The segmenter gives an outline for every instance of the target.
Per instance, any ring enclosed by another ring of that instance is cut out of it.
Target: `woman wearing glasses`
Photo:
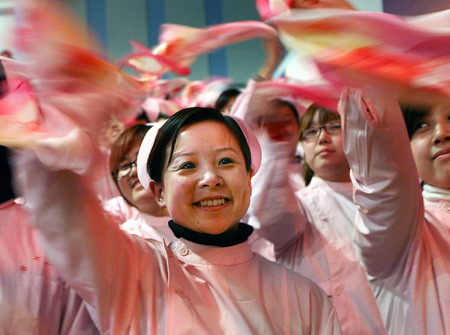
[[[349,164],[344,153],[340,116],[334,112],[312,104],[304,113],[300,121],[300,139],[304,152],[304,176],[306,188],[295,192],[295,187],[291,184],[287,174],[289,158],[288,142],[283,150],[282,143],[264,143],[262,168],[257,176],[259,185],[254,185],[255,193],[252,197],[252,203],[249,223],[261,227],[257,232],[274,244],[276,260],[291,269],[311,279],[322,287],[331,298],[335,307],[344,334],[386,334],[385,329],[365,271],[361,266],[353,245],[354,226],[353,221],[357,209],[352,200],[352,187]]]
[[[169,241],[173,238],[173,234],[167,223],[169,219],[166,210],[160,207],[156,201],[154,195],[143,187],[139,181],[136,168],[137,154],[142,141],[149,129],[151,129],[151,125],[141,124],[137,124],[128,128],[118,136],[112,146],[110,155],[109,164],[112,179],[120,193],[120,196],[112,198],[104,203],[104,207],[113,217],[115,222],[124,230],[128,232],[142,237],[160,240],[164,238]]]

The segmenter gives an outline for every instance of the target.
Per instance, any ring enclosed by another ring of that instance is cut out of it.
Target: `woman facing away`
[[[36,225],[53,264],[93,309],[102,333],[115,334],[341,334],[334,309],[323,291],[308,280],[279,265],[252,253],[247,240],[253,228],[238,222],[247,210],[251,193],[251,175],[258,170],[260,160],[257,141],[242,121],[223,115],[217,110],[205,108],[187,108],[176,113],[158,129],[154,126],[146,135],[138,155],[138,168],[140,180],[146,188],[151,188],[158,203],[167,210],[172,219],[169,223],[177,239],[168,244],[123,233],[116,225],[108,224],[95,196],[89,189],[89,182],[69,171],[52,171],[43,167],[31,154],[23,155],[20,167],[22,189],[36,216]]]
[[[262,141],[263,155],[262,168],[255,177],[249,224],[261,227],[256,232],[273,243],[277,262],[309,278],[319,285],[333,301],[344,334],[385,334],[386,331],[368,279],[354,246],[353,236],[355,232],[354,219],[357,209],[352,199],[352,185],[350,179],[350,168],[343,149],[341,122],[339,114],[313,104],[303,114],[300,120],[300,139],[304,154],[304,176],[307,187],[297,192],[287,172],[291,155],[288,142],[280,142]]]
[[[137,124],[128,128],[121,133],[113,143],[109,159],[109,166],[112,179],[121,195],[104,202],[104,207],[113,217],[116,222],[123,230],[140,236],[146,238],[151,238],[161,240],[165,238],[167,242],[172,240],[173,234],[167,223],[169,219],[166,209],[160,207],[151,191],[145,189],[139,181],[137,173],[137,157],[140,146],[146,134],[152,126],[148,124]]]
[[[345,122],[344,145],[353,173],[352,179],[355,186],[355,199],[358,209],[356,242],[360,250],[361,256],[368,273],[374,278],[373,286],[381,312],[389,334],[405,334],[420,335],[431,334],[442,335],[450,333],[450,139],[450,106],[449,102],[423,103],[403,107],[407,130],[396,97],[367,91],[364,96],[361,91],[347,90],[341,97],[341,108]],[[419,181],[424,184],[422,193]]]

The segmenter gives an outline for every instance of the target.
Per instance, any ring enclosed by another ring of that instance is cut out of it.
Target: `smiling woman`
[[[23,174],[22,184],[25,195],[36,216],[36,225],[41,233],[51,261],[64,277],[70,278],[73,286],[92,308],[92,314],[102,333],[121,334],[342,334],[334,309],[325,293],[309,280],[252,252],[247,240],[252,231],[251,227],[239,221],[247,209],[251,192],[250,178],[258,169],[260,162],[259,144],[249,128],[240,120],[226,116],[214,109],[202,108],[189,108],[176,113],[161,126],[155,126],[146,134],[138,153],[137,172],[143,185],[154,192],[159,205],[166,208],[172,219],[170,227],[178,238],[169,243],[125,234],[115,225],[111,225],[89,190],[89,183],[69,171],[56,171],[45,168],[30,156],[21,166]],[[131,150],[120,166],[134,161],[136,152]],[[133,166],[129,173],[119,173],[125,180],[137,170]],[[33,182],[37,178],[46,182],[41,184]]]
[[[228,230],[238,228],[239,221],[248,209],[251,192],[251,185],[250,181],[252,172],[250,149],[244,135],[235,120],[230,117],[224,117],[220,112],[210,109],[190,108],[179,112],[162,127],[155,141],[154,147],[148,161],[149,170],[153,180],[149,185],[161,206],[165,207],[175,222],[189,229],[203,233],[218,234]],[[256,161],[258,146],[253,147],[253,155]]]

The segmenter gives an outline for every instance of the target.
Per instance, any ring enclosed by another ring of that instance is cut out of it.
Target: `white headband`
[[[150,189],[149,185],[150,185],[151,178],[147,170],[147,162],[155,141],[157,135],[164,122],[160,122],[158,123],[154,123],[152,128],[148,131],[143,140],[140,147],[137,158],[137,172],[139,180],[146,190]],[[252,164],[251,165],[253,176],[258,171],[261,163],[262,154],[260,145],[255,135],[248,125],[241,119],[232,115],[227,115],[236,121],[244,135],[250,150]]]

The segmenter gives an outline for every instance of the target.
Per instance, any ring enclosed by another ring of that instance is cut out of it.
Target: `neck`
[[[352,181],[351,180],[350,175],[350,171],[345,172],[347,173],[335,174],[328,174],[323,176],[319,176],[318,174],[318,177],[326,181],[335,182],[340,182],[344,183]]]

